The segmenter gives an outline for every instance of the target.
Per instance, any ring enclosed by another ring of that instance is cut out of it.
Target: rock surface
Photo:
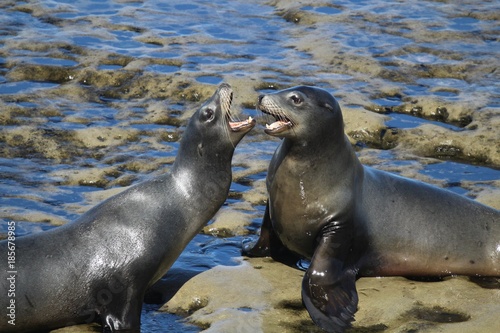
[[[301,302],[300,289],[303,272],[276,262],[269,258],[244,258],[240,265],[231,267],[219,266],[193,277],[164,306],[162,310],[188,316],[187,320],[206,329],[202,332],[323,332],[313,324]],[[498,315],[500,311],[500,290],[482,288],[463,277],[448,278],[441,282],[418,282],[399,277],[385,277],[381,278],[361,278],[356,282],[359,296],[359,307],[353,327],[347,332],[442,332],[497,333],[499,328]]]

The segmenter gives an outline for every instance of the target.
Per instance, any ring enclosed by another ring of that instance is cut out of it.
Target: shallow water
[[[483,191],[494,191],[493,202],[499,202],[500,156],[499,147],[500,87],[499,61],[500,6],[495,2],[467,2],[457,5],[450,1],[339,1],[333,2],[263,1],[57,1],[3,1],[0,5],[0,190],[0,233],[6,233],[7,221],[16,220],[19,234],[40,232],[74,219],[99,200],[92,198],[99,190],[123,187],[167,171],[176,154],[179,138],[188,115],[224,80],[235,89],[235,106],[265,122],[253,108],[257,94],[300,84],[318,85],[333,93],[347,112],[354,108],[388,116],[380,132],[372,132],[362,121],[349,123],[345,130],[353,137],[363,162],[408,176],[428,180],[462,194],[475,197]],[[254,184],[265,178],[265,167],[279,141],[263,135],[261,126],[252,131],[237,148],[234,161],[235,180],[226,206],[231,209],[242,203],[242,194],[253,190]],[[244,236],[225,239],[200,234],[184,252],[174,268],[198,273],[218,264],[230,265]],[[161,332],[163,325],[182,332],[186,329],[176,316],[155,313],[154,307],[147,307],[142,318],[150,332]],[[262,202],[253,202],[247,213],[252,217],[251,234],[255,232],[263,212]],[[444,130],[443,138],[420,142],[416,138],[432,136],[435,130],[426,128],[430,123]],[[381,136],[393,128],[397,145]],[[206,244],[218,244],[205,252]],[[370,134],[355,137],[359,131]]]

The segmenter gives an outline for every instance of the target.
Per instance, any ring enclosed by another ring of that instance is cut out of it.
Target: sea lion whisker
[[[223,127],[224,125],[224,134],[227,138],[233,147],[235,147],[235,145],[232,141],[230,137],[230,130],[234,121],[231,111],[231,109],[233,93],[231,92],[228,93],[226,89],[221,90],[221,111],[223,114],[224,122]]]
[[[258,112],[261,111],[258,106],[259,105],[256,105],[255,110],[256,117],[260,122],[263,118],[266,123],[269,118],[267,117],[270,115],[268,115],[263,112]]]
[[[231,130],[231,125],[229,121],[227,120],[226,119],[227,124],[223,127],[225,127],[224,130],[225,136],[230,139],[231,133],[230,134]],[[232,146],[235,147],[235,144],[231,141],[233,140],[228,140],[230,141]]]
[[[237,115],[233,115],[231,111],[231,107],[233,99],[233,94],[228,85],[227,86],[229,91],[221,95],[221,104],[224,104],[224,108],[222,108],[223,115],[225,123],[225,131],[230,140],[234,147],[236,143],[231,140],[232,132],[243,132],[245,133],[255,126],[255,120],[250,116],[244,120],[240,120]]]
[[[259,106],[260,105],[256,105],[256,111],[260,111],[261,112],[257,112],[258,117],[263,118],[266,124],[268,124],[272,121],[269,120],[272,119],[269,117],[273,117],[274,120],[274,117],[269,113],[264,112]]]

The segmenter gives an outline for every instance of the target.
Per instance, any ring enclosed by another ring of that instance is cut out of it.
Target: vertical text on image
[[[15,325],[16,315],[16,306],[15,302],[16,282],[17,271],[16,266],[16,248],[15,244],[16,236],[16,226],[15,221],[9,221],[8,224],[7,247],[7,279],[8,283],[7,296],[9,300],[7,308],[7,312],[8,322],[11,325]]]

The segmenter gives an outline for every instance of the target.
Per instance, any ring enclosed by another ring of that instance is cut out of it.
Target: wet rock
[[[447,102],[431,96],[426,96],[424,97],[411,97],[416,99],[409,104],[404,104],[394,109],[393,111],[407,114],[427,119],[440,121],[452,124],[460,127],[464,127],[470,124],[473,119],[472,115],[476,113],[479,108],[484,107],[484,104],[479,101],[471,102],[453,103]]]
[[[455,159],[463,158],[463,153],[461,148],[457,146],[454,146],[450,144],[445,143],[441,145],[439,145],[434,148],[435,156],[439,158],[457,158]]]
[[[369,326],[380,322],[387,325],[389,329],[396,329],[404,331],[416,326],[424,326],[430,328],[434,331],[447,332],[467,331],[474,332],[494,332],[496,328],[492,317],[482,311],[494,304],[499,292],[481,288],[461,277],[459,278],[450,278],[442,282],[416,282],[400,278],[363,278],[359,280],[358,291],[360,295],[359,310],[356,316],[357,321],[354,326],[358,323],[363,326]],[[494,309],[499,305],[493,305]],[[485,303],[480,302],[483,298]]]
[[[207,329],[206,332],[224,331],[235,332],[240,328],[257,332],[322,332],[312,322],[302,305],[300,297],[300,289],[303,272],[265,258],[253,258],[242,262],[241,266],[231,267],[217,266],[194,277],[185,284],[172,299],[163,306],[162,310],[174,313],[185,314],[189,313],[187,320]],[[496,313],[500,310],[498,290],[484,289],[462,277],[449,278],[442,282],[417,282],[398,277],[386,277],[382,278],[361,278],[356,282],[359,295],[359,307],[353,327],[349,332],[410,331],[417,327],[443,332],[473,332],[494,333],[497,329]],[[199,299],[206,299],[206,306],[191,312],[193,301]]]
[[[113,167],[109,167],[105,168],[99,168],[77,169],[56,171],[51,174],[52,177],[58,178],[62,179],[62,183],[67,185],[71,185],[90,186],[104,188],[110,181],[108,175],[115,173],[116,169]]]
[[[85,194],[85,196],[91,206],[99,203],[107,199],[112,196],[116,195],[127,189],[127,187],[116,187],[118,188],[114,188],[103,190],[97,191],[93,191]]]
[[[99,324],[95,323],[97,324],[92,324],[80,325],[72,326],[59,329],[50,331],[50,333],[100,333],[102,332],[102,328]]]
[[[169,125],[178,127],[182,125],[185,121],[180,117],[181,115],[178,110],[172,110],[169,106],[169,102],[162,100],[162,101],[149,104],[146,110],[147,113],[143,119],[143,121],[147,123],[151,123],[163,125]],[[181,138],[180,137],[179,133],[177,133],[177,137]]]
[[[389,128],[381,133],[382,137],[381,148],[384,149],[391,149],[396,147],[398,143],[400,131],[396,128]]]
[[[11,69],[8,74],[8,78],[13,81],[36,81],[47,82],[64,83],[72,80],[76,75],[77,71],[76,69],[57,66],[23,64],[22,66],[17,66]]]
[[[59,226],[67,223],[68,220],[54,214],[32,210],[20,210],[14,207],[3,206],[0,212],[0,218],[10,221],[22,221],[36,223],[49,223],[52,225]]]
[[[120,176],[122,175],[117,175],[115,180],[110,181],[107,185],[107,187],[115,187],[113,186],[126,187],[132,185],[137,179],[138,178],[134,175],[126,175]]]
[[[161,310],[176,313],[186,313],[195,299],[208,299],[207,305],[191,314],[188,320],[201,326],[207,328],[207,332],[282,332],[289,330],[289,326],[303,327],[302,321],[307,319],[308,315],[302,311],[297,312],[296,307],[290,308],[284,305],[291,294],[300,295],[299,289],[302,273],[296,270],[277,263],[269,259],[251,259],[239,266],[233,267],[218,266],[195,277],[187,282],[171,300]],[[288,279],[283,279],[284,275]]]
[[[500,210],[500,180],[495,180],[497,181],[488,182],[480,184],[476,184],[472,182],[463,182],[462,186],[470,190],[467,194],[469,197],[473,198],[477,201],[497,209]]]
[[[449,116],[449,114],[446,107],[440,106],[436,108],[435,111],[431,111],[430,114],[431,119],[437,120],[439,121],[443,121],[443,122],[447,120]]]
[[[266,189],[265,179],[261,179],[261,180],[253,182],[253,184],[252,188],[248,191],[244,192],[242,196],[242,201],[247,202],[253,205],[265,205],[267,201],[268,197],[267,188]]]
[[[416,306],[402,316],[415,318],[419,320],[435,323],[449,323],[464,322],[469,320],[470,316],[464,313],[456,312],[437,306],[427,308],[420,306]]]
[[[138,139],[139,132],[137,130],[114,127],[90,127],[92,128],[78,129],[74,131],[74,139],[78,141],[83,146],[90,149],[121,145],[130,142],[139,140]]]
[[[246,228],[251,222],[251,215],[230,208],[226,208],[219,211],[214,218],[214,221],[210,224],[204,227],[202,231],[206,234],[210,234],[214,236],[223,238],[235,236],[247,235],[250,231]]]
[[[426,124],[415,128],[402,131],[398,140],[398,149],[406,149],[421,156],[455,159],[495,165],[500,165],[500,153],[497,148],[500,138],[498,132],[490,131],[471,130],[459,132],[453,131],[431,124]]]
[[[159,134],[159,138],[161,141],[170,142],[177,142],[179,141],[181,137],[181,133],[177,131],[163,131]]]
[[[48,128],[34,128],[30,126],[5,127],[0,134],[0,142],[4,143],[0,148],[2,156],[9,157],[42,157],[50,159],[63,160],[76,156],[82,155],[78,148],[65,145],[65,142],[72,141],[72,134],[62,130],[55,130]]]
[[[298,10],[294,9],[289,9],[281,12],[280,15],[287,21],[293,23],[300,23],[304,15],[304,13],[302,13]]]
[[[387,116],[381,115],[361,109],[343,108],[343,114],[345,126],[345,131],[351,140],[351,143],[355,144],[362,143],[370,147],[375,147],[380,148],[384,145],[383,138],[387,128],[385,121],[389,119]]]

